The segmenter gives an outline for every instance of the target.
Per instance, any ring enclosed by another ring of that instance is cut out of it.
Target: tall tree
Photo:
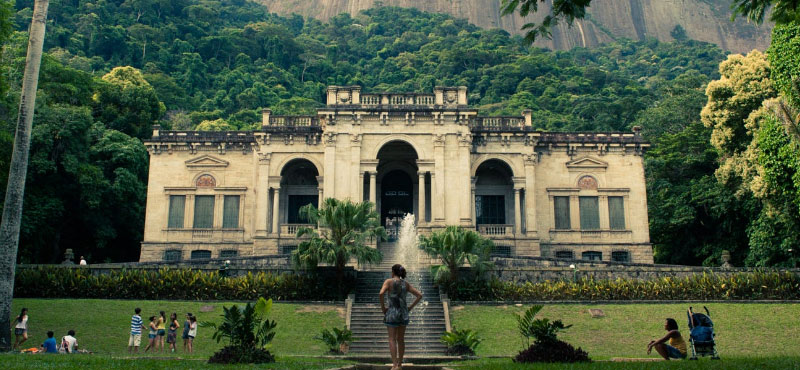
[[[0,224],[0,328],[0,350],[8,350],[11,346],[10,331],[5,329],[10,327],[11,305],[12,301],[16,259],[19,241],[20,223],[22,214],[25,184],[28,162],[29,148],[41,59],[44,40],[48,6],[49,0],[35,0],[34,11],[30,32],[28,49],[18,116],[16,132],[2,217]]]

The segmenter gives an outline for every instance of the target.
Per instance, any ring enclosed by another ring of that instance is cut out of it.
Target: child
[[[167,342],[169,345],[171,352],[175,352],[176,347],[177,331],[180,326],[177,320],[177,314],[173,313],[170,317],[170,321],[169,328],[167,335]]]
[[[27,308],[22,308],[21,312],[19,316],[15,318],[14,324],[15,323],[14,329],[14,333],[16,338],[13,348],[16,349],[21,345],[28,339],[27,330],[27,320],[28,322]]]
[[[184,327],[182,336],[183,340],[183,344],[184,352],[187,352],[189,340],[189,332],[191,324],[190,320],[192,316],[191,312],[186,314],[186,319],[184,323]]]
[[[44,342],[41,347],[45,352],[46,353],[53,353],[57,354],[58,353],[56,341],[54,337],[54,332],[52,331],[48,331],[47,333],[47,337],[48,337]]]
[[[156,351],[157,329],[158,322],[155,315],[148,318],[150,322],[149,325],[149,331],[148,340],[149,338],[148,344],[145,350],[145,352],[152,348]]]
[[[138,349],[140,345],[142,329],[146,328],[143,324],[142,319],[140,315],[141,309],[137,307],[134,314],[131,319],[131,329],[128,349],[129,353],[138,353]]]
[[[196,317],[192,316],[190,319],[190,328],[188,334],[188,349],[189,353],[193,353],[193,341],[196,336],[197,330],[197,326]]]

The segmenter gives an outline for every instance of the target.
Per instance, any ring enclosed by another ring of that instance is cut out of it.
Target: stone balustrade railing
[[[284,235],[289,235],[293,236],[296,235],[298,230],[303,227],[308,227],[316,229],[316,225],[310,224],[284,224],[280,225],[280,234],[286,236]]]
[[[397,94],[385,93],[383,94],[364,94],[360,96],[361,105],[368,106],[391,105],[423,105],[430,106],[435,105],[435,94]]]
[[[269,124],[275,126],[302,126],[300,127],[319,126],[319,121],[317,116],[304,115],[302,116],[269,116]]]
[[[483,235],[490,236],[508,236],[513,235],[513,231],[514,225],[500,224],[478,224],[478,232]]]

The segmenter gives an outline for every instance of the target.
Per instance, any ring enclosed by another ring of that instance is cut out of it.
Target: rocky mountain
[[[639,40],[649,36],[664,41],[672,40],[671,32],[678,26],[684,28],[687,38],[714,43],[729,51],[741,53],[756,49],[765,50],[769,45],[771,25],[756,26],[741,19],[730,22],[730,0],[594,0],[585,20],[577,21],[571,28],[561,24],[553,30],[552,39],[537,40],[536,45],[553,49],[568,49],[578,46],[590,47],[622,37]],[[459,18],[465,18],[475,25],[485,28],[501,28],[512,34],[522,34],[521,28],[524,24],[541,19],[549,8],[553,0],[547,0],[538,14],[524,18],[516,14],[503,17],[500,13],[500,0],[255,0],[266,5],[270,11],[284,15],[293,13],[324,20],[341,13],[356,14],[362,10],[377,6],[413,7],[425,11],[447,13]]]

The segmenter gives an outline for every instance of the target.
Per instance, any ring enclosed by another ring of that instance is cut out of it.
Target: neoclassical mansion
[[[295,230],[306,222],[297,211],[307,203],[317,206],[326,197],[373,202],[390,236],[389,244],[406,212],[416,215],[418,230],[423,234],[454,224],[478,231],[495,242],[494,255],[534,256],[646,263],[654,262],[648,227],[646,194],[642,153],[649,147],[636,128],[631,132],[566,133],[534,131],[530,110],[517,117],[484,117],[468,105],[466,87],[436,87],[432,93],[362,93],[359,86],[330,86],[327,92],[327,105],[312,116],[277,116],[264,109],[261,130],[232,132],[162,131],[156,126],[146,146],[151,154],[145,228],[140,261],[150,261],[287,254],[299,244]]]

